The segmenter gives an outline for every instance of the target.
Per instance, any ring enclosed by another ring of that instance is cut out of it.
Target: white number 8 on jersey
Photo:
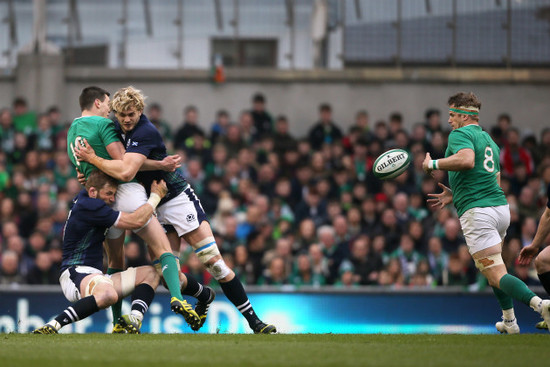
[[[495,168],[494,157],[492,148],[488,146],[485,150],[485,159],[483,163],[484,168],[490,173],[494,172]]]

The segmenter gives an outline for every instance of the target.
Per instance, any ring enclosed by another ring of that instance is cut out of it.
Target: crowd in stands
[[[290,121],[286,116],[269,114],[265,97],[259,93],[253,96],[251,106],[234,117],[224,110],[217,111],[216,120],[207,131],[200,122],[200,111],[194,106],[185,106],[183,122],[178,125],[163,120],[161,104],[152,104],[144,111],[164,137],[168,150],[182,155],[182,172],[196,191],[212,225],[222,255],[244,284],[251,285],[356,287],[366,285],[406,287],[461,286],[470,289],[485,287],[470,257],[453,207],[435,210],[427,205],[427,194],[440,191],[437,182],[447,183],[446,173],[437,170],[434,177],[425,175],[421,167],[426,151],[435,159],[444,157],[449,131],[445,110],[427,109],[424,121],[405,125],[401,113],[392,113],[388,120],[371,121],[367,110],[358,111],[350,129],[343,130],[329,103],[319,105],[317,122]],[[53,107],[39,115],[29,110],[25,99],[17,98],[11,107],[0,109],[0,284],[58,284],[63,229],[71,200],[82,189],[67,155],[66,135],[70,122],[61,121],[59,108]],[[501,148],[501,185],[508,198],[512,217],[503,253],[508,270],[530,285],[538,282],[532,268],[518,265],[516,259],[521,247],[532,242],[540,214],[545,207],[550,176],[550,129],[544,130],[540,136],[522,134],[508,115],[502,114],[495,123],[481,119],[481,123]],[[408,171],[393,180],[381,181],[372,175],[372,163],[385,150],[396,147],[409,150],[414,159]],[[125,244],[126,266],[137,266],[150,262],[145,245],[137,236],[129,233]],[[182,242],[181,262],[184,271],[189,272],[206,284],[215,283],[186,243]],[[306,136],[296,137],[291,134],[290,125],[308,123],[311,127]]]

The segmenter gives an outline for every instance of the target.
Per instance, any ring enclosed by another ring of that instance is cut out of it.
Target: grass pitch
[[[55,367],[146,366],[214,366],[221,367],[240,366],[399,366],[477,366],[490,367],[547,365],[550,355],[550,335],[537,334],[523,335],[320,335],[197,335],[183,334],[113,335],[107,334],[57,335],[0,334],[0,365],[4,367],[49,366]]]

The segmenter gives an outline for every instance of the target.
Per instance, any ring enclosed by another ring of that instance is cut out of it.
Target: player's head
[[[98,170],[94,170],[89,176],[85,186],[89,196],[95,198],[103,200],[106,204],[110,205],[114,203],[115,199],[115,195],[118,187],[118,183],[116,179]]]
[[[145,107],[145,97],[140,90],[136,89],[132,86],[119,89],[114,95],[111,103],[111,107],[115,114],[115,115],[119,122],[122,130],[126,132],[133,130],[136,125],[139,121],[141,115]]]
[[[110,93],[103,89],[95,86],[91,86],[83,89],[79,98],[79,103],[82,111],[91,111],[94,115],[98,115],[103,117],[107,117],[111,110],[109,105],[110,99],[109,100]]]
[[[481,103],[475,94],[471,92],[469,93],[460,92],[452,96],[448,99],[449,111],[449,119],[448,121],[454,130],[472,123],[477,123],[479,120],[479,111],[481,107]]]

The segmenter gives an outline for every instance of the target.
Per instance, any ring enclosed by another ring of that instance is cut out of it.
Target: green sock
[[[513,308],[513,299],[508,295],[501,290],[495,287],[492,287],[493,291],[502,310],[507,310]]]
[[[121,311],[122,303],[122,299],[121,299],[111,306],[111,310],[113,317],[113,325],[117,324],[118,319],[122,315]],[[122,269],[108,268],[107,270],[107,274],[110,275],[123,271]]]
[[[501,290],[508,295],[513,298],[520,301],[529,306],[531,298],[535,297],[537,295],[529,289],[524,282],[517,278],[509,274],[505,274],[501,279],[499,285]]]
[[[179,271],[178,265],[174,256],[172,253],[166,252],[161,255],[159,259],[160,260],[163,277],[170,292],[171,297],[175,297],[180,300],[184,300],[183,299],[180,288]]]

